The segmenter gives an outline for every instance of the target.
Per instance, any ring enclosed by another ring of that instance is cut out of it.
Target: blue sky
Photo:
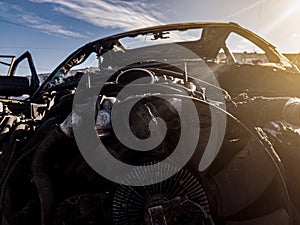
[[[300,52],[300,2],[296,0],[209,0],[166,0],[162,1],[154,0],[143,0],[139,1],[133,0],[42,0],[0,0],[0,26],[1,30],[0,43],[0,55],[6,54],[19,56],[27,50],[31,52],[39,74],[51,71],[65,58],[73,51],[88,42],[99,38],[119,32],[137,28],[160,24],[193,21],[234,21],[262,36],[276,46],[280,52]]]

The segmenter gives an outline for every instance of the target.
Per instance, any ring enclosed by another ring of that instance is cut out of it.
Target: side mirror
[[[35,90],[31,87],[30,86],[28,78],[24,77],[6,76],[1,76],[0,79],[0,96],[21,96],[25,94],[30,94]]]

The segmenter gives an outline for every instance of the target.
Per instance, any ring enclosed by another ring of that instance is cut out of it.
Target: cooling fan
[[[161,182],[145,186],[133,186],[119,185],[113,196],[112,214],[113,224],[118,225],[166,225],[170,224],[175,225],[214,224],[210,216],[208,197],[201,183],[201,179],[191,171],[186,169],[182,169],[168,179]],[[153,169],[146,169],[141,166],[130,172],[125,178],[127,183],[132,179],[141,179],[139,180],[155,179],[159,180],[163,176],[165,176],[175,171],[176,167],[170,164],[156,164],[157,166]]]

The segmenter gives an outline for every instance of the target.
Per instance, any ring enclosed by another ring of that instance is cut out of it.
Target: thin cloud
[[[228,20],[229,20],[242,15],[246,12],[252,9],[261,5],[262,3],[263,5],[264,0],[259,0],[261,1],[258,1],[242,9],[237,12],[234,12],[236,13],[229,15],[228,17],[221,19],[225,21]]]
[[[29,26],[35,29],[37,29],[45,33],[50,34],[61,35],[59,36],[68,37],[81,38],[86,37],[81,34],[68,30],[64,28],[60,25],[51,24],[50,22],[44,19],[37,16],[35,16],[23,14],[24,15],[20,15],[22,21],[26,22],[27,26]]]
[[[4,3],[0,3],[1,9],[0,7],[1,17],[6,19],[8,23],[10,19],[11,24],[13,24],[40,31],[47,34],[65,37],[81,38],[86,37],[82,35],[82,34],[74,32],[63,27],[63,26],[51,23],[51,22],[31,13],[27,12],[18,6],[16,5]]]
[[[161,24],[163,19],[163,15],[157,12],[159,11],[154,5],[149,2],[146,3],[142,1],[120,1],[114,0],[107,1],[101,0],[88,0],[84,1],[80,0],[71,0],[67,1],[63,0],[31,0],[32,2],[39,3],[50,3],[54,4],[53,9],[56,11],[77,19],[82,20],[88,23],[92,24],[96,26],[108,28],[119,28],[124,30],[128,30],[137,28],[144,27]]]

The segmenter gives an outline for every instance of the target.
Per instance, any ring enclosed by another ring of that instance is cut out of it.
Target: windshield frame
[[[286,68],[288,67],[291,71],[299,72],[296,66],[278,52],[274,46],[259,36],[252,32],[242,27],[235,23],[211,23],[189,23],[175,24],[163,25],[147,28],[140,29],[122,33],[106,37],[89,43],[78,49],[68,56],[47,78],[31,97],[31,99],[35,99],[41,92],[47,91],[46,87],[58,74],[62,73],[65,75],[69,71],[75,66],[80,64],[84,62],[93,52],[99,57],[114,48],[114,46],[121,46],[119,39],[130,37],[136,37],[140,35],[145,35],[163,33],[174,30],[179,31],[184,31],[190,29],[203,29],[210,30],[212,29],[217,30],[219,29],[226,32],[223,35],[225,39],[229,33],[234,32],[244,37],[254,43],[258,46],[265,51],[268,56],[277,63],[282,64],[282,67]],[[177,44],[188,44],[195,41],[191,41],[189,42],[180,42]],[[149,47],[159,46],[160,45],[152,45]],[[147,45],[146,47],[137,48],[142,49],[147,48]],[[203,37],[203,31],[202,34],[201,40]]]

